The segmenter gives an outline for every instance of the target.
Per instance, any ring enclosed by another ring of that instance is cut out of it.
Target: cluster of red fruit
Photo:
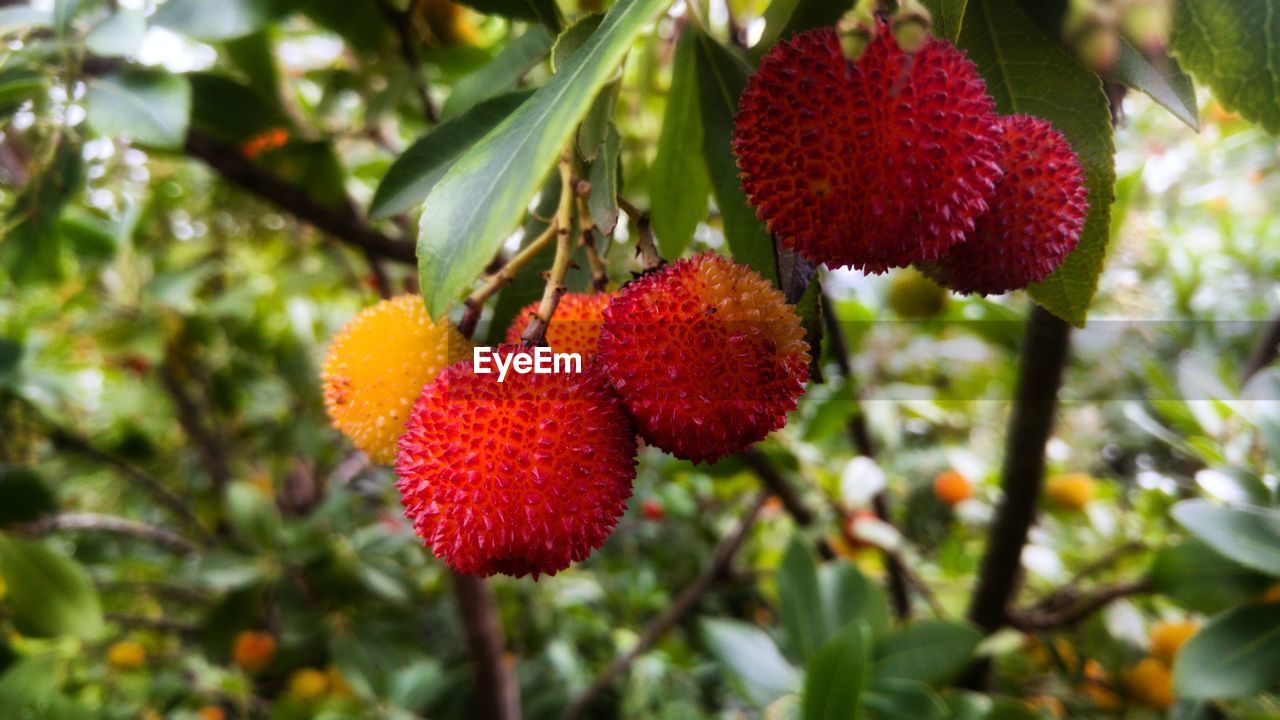
[[[914,55],[902,51],[882,20],[875,38],[856,62],[847,60],[836,31],[826,28],[801,33],[775,47],[764,59],[741,97],[733,141],[746,193],[770,231],[813,263],[852,267],[874,273],[914,264],[938,282],[961,293],[995,294],[1041,281],[1060,266],[1079,240],[1088,206],[1081,165],[1064,136],[1044,120],[1026,115],[999,116],[974,65],[949,42],[930,38]]]
[[[675,456],[694,461],[712,461],[745,449],[784,424],[808,380],[809,350],[797,315],[778,290],[753,270],[709,252],[662,267],[609,294],[565,295],[547,331],[547,342],[554,353],[579,353],[585,364],[581,373],[480,374],[465,357],[471,349],[449,325],[432,323],[415,297],[396,298],[361,313],[334,339],[325,367],[326,405],[337,426],[375,459],[394,460],[402,503],[419,536],[456,571],[474,574],[552,574],[586,557],[606,540],[626,507],[636,472],[637,437]],[[493,354],[499,358],[533,352],[518,341],[534,307],[529,307]]]

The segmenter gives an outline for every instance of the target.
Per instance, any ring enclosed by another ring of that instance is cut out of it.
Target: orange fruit
[[[106,657],[109,664],[120,670],[135,670],[144,666],[146,659],[146,653],[144,649],[139,643],[132,641],[118,641],[109,646],[106,652]]]
[[[233,661],[251,673],[259,672],[269,666],[275,656],[277,647],[275,638],[269,633],[257,631],[243,631],[236,635],[233,644]]]
[[[973,493],[973,487],[969,480],[961,474],[953,470],[947,470],[937,475],[933,484],[933,490],[936,498],[944,504],[950,506],[956,505],[972,497]]]
[[[1047,481],[1045,487],[1045,494],[1050,502],[1066,510],[1077,511],[1083,510],[1093,498],[1095,493],[1095,480],[1085,473],[1067,473],[1050,477]]]
[[[1125,671],[1124,678],[1125,686],[1131,697],[1142,705],[1158,709],[1166,709],[1173,704],[1172,675],[1167,665],[1153,657],[1148,657]]]
[[[1154,657],[1167,665],[1171,667],[1180,648],[1199,628],[1198,623],[1188,620],[1175,622],[1171,621],[1164,621],[1155,624],[1150,633],[1150,655]]]

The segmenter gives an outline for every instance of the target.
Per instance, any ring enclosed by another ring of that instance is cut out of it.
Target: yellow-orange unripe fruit
[[[1084,473],[1068,473],[1054,476],[1048,479],[1045,486],[1045,493],[1049,501],[1058,506],[1068,510],[1079,511],[1083,510],[1093,498],[1095,493],[1095,482],[1092,477]]]
[[[1157,709],[1166,709],[1174,703],[1171,672],[1167,665],[1153,657],[1148,657],[1124,672],[1125,686],[1131,697],[1140,704]]]
[[[947,470],[937,475],[934,481],[933,488],[935,496],[940,502],[949,506],[954,506],[972,497],[973,493],[973,486],[965,476],[953,470]]]
[[[275,638],[270,633],[255,631],[244,631],[237,634],[233,642],[232,654],[234,662],[242,667],[247,671],[253,673],[263,670],[274,660],[277,647]]]
[[[303,668],[293,673],[290,677],[288,685],[288,693],[295,698],[304,701],[311,701],[321,698],[329,691],[330,685],[329,674],[324,671],[312,668]]]
[[[109,664],[120,670],[135,670],[144,666],[146,661],[146,653],[144,649],[139,643],[132,641],[118,641],[109,646],[106,652],[106,657]]]
[[[197,714],[200,716],[201,720],[226,720],[226,713],[219,706],[209,705],[200,709]]]
[[[403,295],[377,304],[359,313],[340,330],[331,343],[323,369],[324,402],[334,425],[374,462],[390,465],[395,459],[396,445],[409,412],[421,391],[445,367],[470,356],[472,346],[451,324],[432,322],[419,296]]]
[[[1199,629],[1199,624],[1193,621],[1187,620],[1176,622],[1168,621],[1160,622],[1153,626],[1150,635],[1150,654],[1171,667],[1175,658],[1182,645]]]

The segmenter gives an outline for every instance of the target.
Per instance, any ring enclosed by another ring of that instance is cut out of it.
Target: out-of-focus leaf
[[[1280,603],[1266,603],[1236,608],[1212,619],[1191,638],[1178,652],[1173,670],[1174,693],[1180,698],[1201,699],[1245,698],[1280,686],[1280,653],[1275,652],[1280,643]]]
[[[1160,550],[1154,558],[1150,575],[1157,591],[1178,605],[1189,610],[1211,614],[1252,601],[1260,596],[1274,581],[1266,575],[1250,569],[1223,556],[1200,540],[1191,540]]]
[[[891,615],[886,595],[882,587],[868,579],[855,565],[848,563],[828,563],[821,568],[820,577],[825,605],[828,614],[830,627],[839,628],[854,622],[860,622],[868,628],[873,639],[883,637],[890,629]]]
[[[606,235],[612,233],[618,222],[617,187],[618,165],[621,139],[616,127],[612,123],[607,126],[606,135],[601,150],[590,168],[589,180],[591,189],[588,199],[589,212],[598,229]]]
[[[773,640],[759,628],[739,621],[723,619],[704,619],[701,624],[709,649],[730,672],[741,688],[756,705],[762,708],[786,694],[795,692],[800,688],[801,677],[798,671],[782,656]]]
[[[776,576],[783,626],[794,654],[804,661],[810,660],[827,639],[830,632],[818,577],[816,561],[811,550],[798,534],[789,541]]]
[[[142,144],[162,149],[179,149],[184,143],[192,109],[192,90],[187,78],[156,70],[130,70],[91,81],[86,100],[87,119],[99,133],[108,136],[124,136]]]
[[[442,116],[446,119],[457,117],[479,104],[514,89],[520,79],[543,59],[552,48],[554,38],[543,26],[534,26],[525,31],[521,36],[507,44],[491,62],[458,82],[442,107]]]
[[[25,5],[20,6],[0,8],[0,36],[8,34],[16,30],[40,29],[50,27],[53,21],[51,13],[47,10],[39,9]]]
[[[35,637],[74,636],[90,640],[100,634],[104,622],[98,595],[87,573],[75,560],[49,548],[41,542],[0,536],[0,574],[8,588],[7,604],[15,627],[22,633]]]
[[[863,716],[862,704],[868,678],[872,645],[870,633],[864,624],[855,622],[843,629],[818,649],[807,664],[803,696],[803,720],[857,720]]]
[[[277,64],[274,43],[275,32],[269,27],[262,31],[227,42],[224,46],[230,59],[247,78],[251,87],[259,93],[272,105],[278,105],[278,100],[282,95],[279,69]],[[193,86],[193,90],[199,91],[198,86]]]
[[[853,3],[835,2],[828,0],[797,0],[784,28],[778,39],[786,39],[797,33],[817,27],[829,27],[834,25],[844,13],[851,9]]]
[[[701,112],[696,71],[697,53],[697,37],[693,31],[683,32],[677,45],[673,62],[671,86],[668,93],[656,155],[649,176],[650,214],[660,253],[667,258],[678,259],[690,245],[698,223],[706,218],[710,181],[702,149]]]
[[[1126,39],[1122,37],[1120,41],[1120,52],[1108,75],[1131,88],[1147,94],[1179,120],[1195,131],[1200,129],[1199,114],[1194,85],[1173,58],[1163,55],[1150,59],[1145,56]]]
[[[1083,326],[1095,293],[1110,235],[1110,210],[1115,194],[1114,144],[1109,105],[1098,77],[1081,66],[1051,38],[1046,37],[1015,0],[968,0],[959,43],[978,67],[1001,113],[1028,113],[1048,120],[1067,137],[1085,170],[1089,209],[1079,245],[1067,258],[1064,264],[1044,281],[1028,288],[1033,298],[1045,309],[1076,326]]]
[[[583,16],[556,37],[551,53],[551,64],[553,72],[559,72],[574,53],[579,50],[599,27],[605,16],[599,12]]]
[[[1195,476],[1196,482],[1207,496],[1228,503],[1242,503],[1260,506],[1269,506],[1273,499],[1271,492],[1261,477],[1242,468],[1220,466],[1199,470]]]
[[[919,620],[889,633],[875,647],[873,673],[876,678],[918,681],[938,688],[952,681],[967,667],[982,636],[981,632],[967,623],[957,621]]]
[[[917,681],[892,678],[873,678],[867,691],[864,705],[867,717],[873,720],[897,720],[908,717],[912,720],[939,720],[952,717],[947,706],[939,695],[927,684]]]
[[[136,54],[140,48],[146,29],[146,21],[141,12],[128,8],[120,8],[91,30],[85,37],[85,47],[97,55],[107,57],[116,57]]]
[[[296,8],[319,25],[338,33],[360,52],[374,52],[387,45],[394,35],[376,1],[351,3],[346,0],[290,0]]]
[[[776,285],[777,277],[773,243],[763,224],[749,205],[742,189],[731,141],[739,98],[745,87],[750,70],[744,62],[709,36],[698,32],[697,72],[703,129],[703,149],[715,198],[723,220],[725,237],[731,253],[736,260],[751,267]]]
[[[1180,502],[1172,509],[1172,517],[1222,555],[1246,566],[1274,576],[1280,576],[1280,512],[1249,506],[1228,507],[1200,499]]]
[[[376,616],[355,617],[350,626],[329,634],[329,650],[333,661],[354,691],[367,698],[389,699],[395,687],[395,675],[411,663],[413,634],[412,625],[400,620]]]
[[[562,19],[554,0],[459,0],[463,4],[469,6],[483,13],[497,15],[514,19],[543,23],[551,32],[558,32],[562,23]]]
[[[1273,134],[1280,134],[1280,37],[1275,32],[1280,12],[1280,0],[1239,0],[1235,2],[1221,2],[1217,0],[1177,0],[1174,4],[1171,45],[1180,62],[1200,81],[1211,88],[1215,97],[1227,108],[1260,125]]]
[[[231,483],[227,488],[226,506],[229,517],[234,527],[240,534],[260,547],[268,548],[276,546],[280,530],[281,518],[273,498],[269,497],[256,487],[245,482]]]
[[[57,510],[57,501],[52,491],[35,470],[24,467],[0,467],[0,527],[29,522]]]
[[[277,129],[289,132],[293,125],[274,100],[255,88],[226,76],[212,73],[192,73],[187,76],[193,90],[191,125],[223,141],[240,145],[253,138]]]
[[[958,41],[968,0],[923,0],[923,4],[930,12],[932,20],[932,33],[953,43]]]
[[[420,286],[429,314],[439,318],[468,284],[479,274],[524,214],[529,200],[563,150],[601,88],[611,77],[634,41],[664,5],[666,0],[623,0],[612,7],[601,26],[550,80],[486,137],[461,156],[427,198],[422,216],[418,245]]]
[[[387,218],[405,211],[422,202],[459,156],[509,115],[533,94],[533,90],[520,90],[501,95],[476,105],[461,115],[438,126],[417,141],[396,160],[387,171],[375,194],[370,207],[370,216],[375,219]]]
[[[280,12],[280,0],[168,0],[158,8],[152,19],[153,23],[197,40],[208,41],[219,41],[232,39],[253,33],[277,18]]]
[[[72,197],[79,192],[84,181],[84,166],[80,147],[64,138],[57,147],[52,164],[44,169],[21,190],[5,219],[10,228],[0,247],[0,256],[8,266],[9,273],[15,284],[56,280],[61,276],[62,238],[57,228],[60,215]]]
[[[59,657],[56,652],[26,657],[6,668],[0,678],[0,717],[19,719],[29,718],[43,720],[78,720],[93,716],[93,712],[64,696],[59,678],[63,674]]]

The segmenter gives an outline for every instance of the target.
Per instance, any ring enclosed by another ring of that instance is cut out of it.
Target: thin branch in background
[[[1242,370],[1240,383],[1242,387],[1247,384],[1252,377],[1275,361],[1280,351],[1280,313],[1267,322],[1265,329],[1259,336]]]
[[[379,0],[378,4],[385,18],[396,34],[400,51],[412,78],[414,86],[426,118],[431,125],[440,121],[439,112],[430,96],[429,88],[423,74],[423,68],[416,41],[413,35],[413,20],[417,6],[421,0],[410,0],[408,8],[403,11],[398,10],[387,0]]]
[[[557,222],[553,219],[540,235],[523,247],[518,253],[488,276],[476,290],[464,301],[465,309],[458,326],[459,330],[463,336],[469,339],[473,336],[486,301],[513,281],[518,271],[543,251],[557,236]]]
[[[187,622],[162,617],[138,616],[111,612],[103,614],[106,620],[126,628],[135,629],[142,629],[174,633],[186,636],[194,636],[200,633],[200,629],[197,625]]]
[[[179,359],[179,351],[175,348],[170,348],[168,356],[160,366],[159,373],[163,385],[174,404],[179,423],[200,454],[203,466],[217,492],[221,493],[230,482],[231,474],[227,462],[228,455],[223,440],[217,430],[205,422],[213,416],[208,408],[201,405],[189,391],[178,364],[191,368],[190,364]]]
[[[496,601],[491,587],[485,579],[456,572],[452,574],[454,591],[474,668],[476,687],[475,698],[480,703],[479,717],[485,720],[518,720],[521,716],[519,686],[510,667],[504,660],[504,641]]]
[[[617,199],[618,206],[635,222],[637,230],[637,253],[646,272],[656,269],[666,264],[666,262],[659,253],[656,246],[656,242],[649,216],[625,198],[619,195]]]
[[[50,440],[58,450],[77,454],[111,468],[131,483],[150,496],[196,533],[201,543],[207,544],[212,538],[191,509],[182,498],[170,491],[159,480],[119,458],[96,447],[84,437],[60,428],[50,428],[47,434]]]
[[[580,237],[579,244],[585,248],[592,276],[592,287],[594,292],[602,292],[608,287],[609,279],[606,266],[596,247],[595,234],[597,227],[588,207],[587,198],[591,188],[590,183],[580,180],[575,180],[573,184],[576,193],[580,231]]]
[[[102,593],[120,593],[133,597],[148,595],[158,598],[204,606],[215,603],[218,597],[202,588],[192,587],[161,581],[144,581],[95,579],[94,584]]]
[[[188,132],[185,144],[187,154],[201,160],[231,184],[268,201],[302,221],[350,245],[383,258],[411,264],[415,262],[415,248],[412,242],[392,238],[371,227],[349,203],[338,209],[317,202],[301,187],[292,184],[259,166],[243,156],[237,148],[225,144],[195,129]]]
[[[192,541],[169,529],[123,518],[95,513],[63,513],[44,517],[21,525],[14,529],[20,532],[38,535],[61,531],[68,532],[87,532],[100,533],[143,540],[164,549],[183,555],[195,552],[198,548]]]
[[[633,647],[615,660],[594,680],[592,684],[571,703],[562,716],[562,720],[577,720],[585,715],[597,698],[640,657],[651,649],[661,637],[694,610],[716,581],[726,574],[765,503],[772,494],[768,489],[760,492],[746,513],[737,524],[718,544],[707,567],[686,587],[667,609],[644,627]]]
[[[850,359],[848,344],[831,300],[823,288],[821,292],[821,310],[831,347],[840,371],[851,391],[855,387],[853,370]],[[909,617],[911,610],[904,569],[899,557],[887,553],[885,557],[889,593],[896,615],[900,618]],[[858,453],[874,460],[876,451],[861,404],[849,419],[846,428],[852,442]],[[872,498],[872,510],[880,521],[891,524],[890,510],[886,493],[883,489]],[[919,587],[924,588],[923,583],[917,583]],[[822,282],[817,278],[813,282]]]
[[[1010,610],[1007,614],[1007,624],[1024,632],[1041,632],[1070,626],[1079,623],[1118,599],[1154,592],[1155,588],[1154,583],[1149,577],[1139,580],[1100,588],[1088,593],[1075,593],[1073,598],[1064,593],[1059,595],[1062,607],[1053,609],[1041,608],[1033,608],[1025,610]]]

